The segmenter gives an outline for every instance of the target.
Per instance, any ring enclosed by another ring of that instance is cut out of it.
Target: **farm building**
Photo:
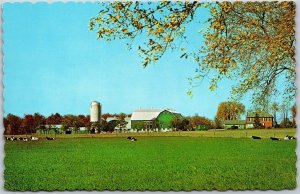
[[[168,129],[172,128],[172,121],[173,121],[177,118],[182,118],[181,114],[169,109],[138,109],[133,112],[131,118],[131,128],[134,130],[138,130],[143,129],[149,131],[147,130],[162,129]]]
[[[36,130],[36,134],[53,134],[57,133],[60,134],[64,134],[64,130],[62,128],[64,127],[60,124],[55,124],[57,125],[43,125],[39,127],[41,128]]]
[[[109,124],[116,130],[118,130],[117,123],[116,123],[118,119],[117,117],[108,117],[106,120],[108,124]],[[126,130],[130,130],[131,128],[131,118],[129,117],[125,117],[125,122],[127,122],[125,129]]]
[[[246,128],[254,128],[254,126],[256,115],[257,114],[259,121],[261,125],[262,126],[266,128],[273,127],[273,119],[274,117],[270,114],[266,112],[248,112],[246,118]]]
[[[245,129],[246,127],[246,121],[244,120],[225,120],[223,124],[225,130],[226,129]]]

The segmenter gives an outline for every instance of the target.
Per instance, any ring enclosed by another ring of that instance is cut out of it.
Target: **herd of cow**
[[[9,141],[30,141],[28,140],[34,141],[38,141],[39,139],[39,138],[31,136],[30,138],[24,137],[18,137],[13,136],[9,137],[4,138]],[[54,140],[54,138],[52,137],[46,137],[47,140]]]
[[[24,137],[18,137],[13,136],[9,137],[5,137],[5,139],[8,141],[27,141],[32,140],[30,141],[35,141],[39,140],[39,138],[31,136],[30,138]],[[130,137],[130,136],[126,138],[130,141],[137,141],[137,138],[133,137]],[[53,140],[56,138],[52,137],[46,137],[47,140]]]
[[[290,140],[297,139],[293,136],[285,135],[287,136],[282,139],[285,140]],[[282,140],[280,138],[270,137],[271,140],[276,140],[274,141]],[[252,136],[252,139],[261,139],[261,137],[257,136]]]
[[[32,140],[30,141],[35,141],[39,140],[39,138],[31,136],[30,138],[24,137],[18,137],[13,136],[9,137],[6,137],[6,140],[13,141],[27,141]],[[285,140],[290,140],[297,139],[293,136],[285,135],[287,136],[282,139]],[[136,141],[138,140],[134,137],[129,137],[131,136],[127,137],[127,140],[132,141]],[[252,139],[262,139],[261,137],[257,136],[252,136],[251,135]],[[271,140],[281,140],[280,138],[270,137]],[[46,137],[47,140],[53,140],[56,138],[52,137]]]

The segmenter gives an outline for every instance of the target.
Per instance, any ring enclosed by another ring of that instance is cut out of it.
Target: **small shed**
[[[244,120],[225,120],[223,124],[224,124],[224,129],[246,129],[246,121]]]

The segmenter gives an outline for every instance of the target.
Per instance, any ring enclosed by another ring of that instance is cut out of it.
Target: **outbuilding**
[[[246,129],[246,121],[244,120],[225,120],[223,124],[224,125],[224,129]]]

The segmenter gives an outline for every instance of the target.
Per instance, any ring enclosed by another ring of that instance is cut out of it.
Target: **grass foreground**
[[[136,142],[131,142],[123,137],[95,138],[59,138],[53,141],[42,140],[25,142],[19,141],[7,141],[4,146],[5,154],[4,186],[6,190],[18,191],[87,190],[157,190],[163,191],[174,190],[182,190],[186,191],[195,190],[275,190],[292,189],[296,188],[296,141],[273,141],[268,139],[256,140],[248,138],[238,138],[224,137],[216,138],[200,136],[187,137],[149,136],[140,136]]]

